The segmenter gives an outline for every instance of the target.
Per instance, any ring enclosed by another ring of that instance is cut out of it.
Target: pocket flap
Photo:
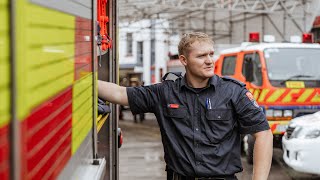
[[[187,113],[188,115],[187,108],[179,106],[181,107],[177,108],[167,108],[166,113],[168,117],[178,118],[182,118],[186,117]]]
[[[206,113],[206,118],[209,120],[215,120],[217,121],[222,120],[220,121],[225,120],[231,120],[232,118],[232,110],[230,109],[226,109],[222,110],[208,110]]]

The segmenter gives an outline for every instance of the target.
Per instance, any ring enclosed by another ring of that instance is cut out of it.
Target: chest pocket
[[[170,108],[166,107],[164,111],[164,115],[166,116],[166,119],[169,119],[176,127],[183,128],[180,126],[186,127],[184,126],[189,126],[188,119],[189,118],[188,111],[186,107],[180,105],[180,107],[178,108]]]
[[[232,109],[211,109],[213,110],[208,110],[206,113],[206,119],[208,124],[206,128],[206,133],[208,137],[212,143],[218,143],[220,142],[230,135],[233,129],[233,127],[234,121],[232,112],[233,113]]]
[[[184,119],[187,115],[188,114],[187,109],[186,107],[181,106],[178,108],[169,108],[167,107],[165,111],[165,115],[168,117],[180,119]]]

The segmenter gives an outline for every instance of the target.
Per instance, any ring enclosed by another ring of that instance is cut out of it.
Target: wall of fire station
[[[168,23],[160,23],[164,20],[160,20],[153,22],[155,26],[153,30],[149,28],[152,20],[146,20],[140,22],[134,23],[127,26],[122,24],[120,26],[119,56],[119,61],[120,65],[130,65],[134,66],[132,70],[134,74],[135,73],[142,73],[142,80],[146,85],[161,81],[161,76],[166,70],[166,62],[168,59],[168,37],[165,33],[163,27],[168,25]],[[143,59],[142,65],[138,63],[139,56],[138,53],[138,43],[142,41],[143,47],[142,55]],[[127,44],[131,42],[128,40],[128,34],[132,34],[131,47]],[[152,62],[152,51],[154,51],[154,59]],[[132,47],[131,51],[127,50]],[[161,27],[158,29],[156,28]]]
[[[268,35],[274,35],[277,42],[289,41],[291,36],[296,35],[301,36],[303,32],[310,32],[315,16],[304,12],[303,6],[299,6],[297,5],[291,13],[290,7],[287,12],[283,10],[272,13],[267,13],[263,14],[259,13],[244,13],[235,11],[231,12],[227,11],[207,11],[205,14],[207,18],[204,17],[197,14],[184,19],[175,24],[179,23],[187,29],[183,32],[187,32],[189,28],[197,31],[201,31],[213,35],[214,39],[217,44],[238,44],[244,41],[248,41],[249,32],[259,32],[262,41],[263,34]],[[308,7],[310,12],[316,12],[320,5],[320,1],[312,1]]]

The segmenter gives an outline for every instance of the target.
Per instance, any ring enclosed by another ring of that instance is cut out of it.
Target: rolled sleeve
[[[158,100],[158,95],[157,97],[159,86],[157,85],[151,85],[151,86],[131,87],[127,87],[127,93],[129,105],[132,113],[135,114],[150,112],[153,112],[154,106],[157,104]]]
[[[239,129],[241,134],[253,134],[262,131],[270,129],[268,122],[265,115],[262,110],[257,104],[257,103],[254,99],[250,99],[248,96],[248,92],[251,94],[247,89],[243,88],[241,92],[236,101],[235,107],[238,118],[239,124]]]

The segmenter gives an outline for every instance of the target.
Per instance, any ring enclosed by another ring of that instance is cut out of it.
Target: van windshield
[[[305,81],[311,80],[312,81],[316,80],[320,80],[320,49],[313,48],[315,49],[309,48],[268,48],[270,49],[265,49],[264,54],[266,61],[267,70],[269,79],[271,81],[302,80]]]

